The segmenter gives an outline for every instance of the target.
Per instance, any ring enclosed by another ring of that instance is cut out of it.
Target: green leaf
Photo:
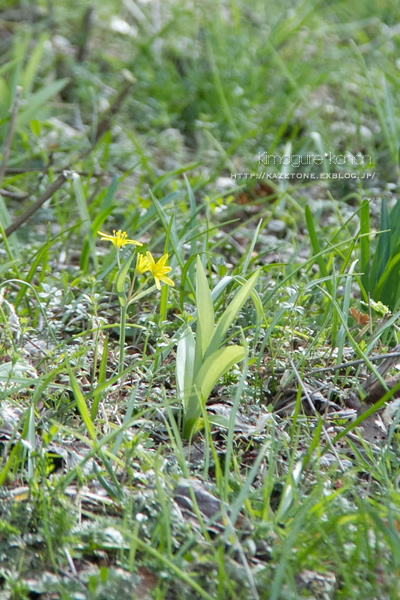
[[[183,175],[186,184],[188,196],[191,217],[189,223],[189,228],[191,231],[195,231],[197,227],[197,215],[196,204],[193,191],[185,172]],[[195,237],[192,237],[190,244],[190,257],[196,255],[197,249],[197,241]],[[189,273],[190,281],[194,281],[194,265],[190,262]]]
[[[391,228],[390,237],[391,235],[390,244],[390,250],[392,257],[396,249],[399,244],[400,236],[400,197],[391,211],[390,216],[390,224]]]
[[[97,272],[98,264],[94,238],[93,236],[90,217],[84,192],[79,174],[75,173],[73,175],[73,185],[74,189],[79,212],[88,236],[89,244],[92,254],[94,265]]]
[[[9,115],[9,111],[11,103],[11,92],[9,86],[4,78],[0,77],[0,119],[6,119]]]
[[[222,415],[221,415],[215,414],[217,415],[209,415],[208,418],[209,423],[227,429],[229,429],[230,424],[230,420]]]
[[[253,253],[254,249],[260,230],[263,220],[261,218],[254,233],[253,237],[246,254],[242,269],[241,274],[244,277],[246,274],[247,269]]]
[[[15,259],[7,262],[1,265],[0,266],[0,275],[5,272],[12,269],[20,263],[20,261],[19,259]]]
[[[126,306],[127,302],[125,292],[125,282],[127,278],[130,266],[134,257],[135,251],[133,251],[127,258],[126,262],[122,266],[117,275],[116,282],[116,289],[120,303],[121,307]]]
[[[372,295],[375,300],[380,300],[375,291],[375,286],[382,275],[390,258],[390,240],[391,236],[390,229],[390,223],[386,199],[382,199],[381,210],[381,221],[380,228],[381,232],[372,264],[370,278],[370,286],[372,293]]]
[[[12,221],[9,212],[5,203],[2,196],[0,194],[0,222],[4,230],[10,225]],[[15,232],[8,237],[8,241],[12,247],[13,253],[12,260],[20,259],[21,257],[20,248],[17,236]]]
[[[307,205],[305,209],[305,214],[307,226],[309,233],[312,249],[314,254],[318,255],[321,251],[315,228],[312,214],[309,206]],[[320,271],[321,278],[328,278],[329,274],[324,260],[322,256],[318,256],[316,260],[318,264]],[[328,290],[332,296],[332,284],[328,279],[325,283]]]
[[[192,391],[193,383],[195,344],[193,333],[190,327],[187,327],[179,341],[177,349],[176,364],[176,379],[178,391],[181,394],[185,409],[188,403],[188,399]]]
[[[243,360],[244,356],[244,348],[241,346],[230,346],[216,351],[207,358],[203,364],[194,381],[194,389],[190,396],[186,411],[184,415],[184,421],[183,436],[188,439],[195,429],[202,411],[201,408],[201,402],[206,402],[210,393],[220,377],[226,372],[235,364]]]
[[[132,391],[123,421],[123,425],[122,425],[120,433],[116,437],[112,452],[115,456],[117,455],[119,448],[123,440],[124,434],[123,427],[128,424],[132,417],[134,407],[136,398],[139,390],[140,379],[138,379],[134,388]]]
[[[98,385],[103,384],[106,380],[106,373],[108,353],[108,338],[106,335],[104,342],[103,351],[99,370],[98,379]],[[91,413],[91,419],[94,421],[96,418],[99,404],[101,396],[101,393],[97,393],[95,389],[93,396],[93,401]]]
[[[368,200],[364,200],[361,205],[360,216],[360,236],[360,269],[363,274],[361,280],[366,292],[370,292],[369,281],[369,271],[370,249],[370,243],[368,234],[370,233],[369,212],[369,204]]]
[[[150,194],[157,213],[161,222],[166,233],[169,237],[171,244],[173,250],[176,258],[183,272],[184,269],[183,254],[182,250],[183,240],[180,241],[177,234],[175,226],[170,228],[170,221],[162,205],[155,196],[150,189]],[[188,282],[192,292],[194,293],[194,287],[189,277]]]
[[[393,256],[387,264],[385,269],[375,287],[374,294],[374,299],[381,299],[381,297],[384,292],[389,295],[391,290],[387,288],[388,278],[392,271],[400,261],[400,253],[396,254],[398,255]],[[396,287],[396,291],[398,284],[398,269],[395,274],[396,276],[395,281]],[[384,301],[382,297],[382,303]],[[384,289],[385,282],[386,285]]]
[[[299,460],[294,466],[293,470],[289,473],[287,486],[286,486],[282,495],[281,501],[276,514],[276,522],[280,522],[289,509],[292,504],[294,497],[294,492],[298,487],[301,477],[303,470],[303,461]]]
[[[243,360],[244,356],[244,348],[241,346],[227,346],[211,354],[204,362],[195,379],[194,384],[199,389],[204,400],[207,400],[214,386],[220,377],[231,367],[235,364]]]
[[[90,436],[94,442],[97,442],[96,436],[95,429],[88,410],[85,400],[70,366],[68,365],[69,376],[73,392],[76,400],[77,406],[86,427]]]
[[[28,456],[28,479],[32,480],[34,477],[34,463],[32,459],[32,454],[34,453],[36,444],[35,425],[35,412],[33,402],[28,409],[28,417],[26,437],[25,438],[29,445]]]
[[[321,433],[323,425],[323,419],[318,415],[318,421],[314,436],[311,443],[308,448],[306,453],[303,459],[303,470],[305,469],[311,459],[314,452],[318,447],[319,449]]]
[[[112,181],[108,189],[106,194],[102,200],[101,206],[101,210],[104,211],[112,206],[112,201],[119,183],[119,181],[118,176],[114,174]]]
[[[29,95],[41,61],[43,55],[45,42],[48,38],[48,33],[43,33],[40,38],[36,46],[31,54],[27,64],[21,77],[21,85],[23,89],[25,97]]]
[[[57,80],[42,88],[30,97],[29,102],[24,110],[22,110],[17,117],[16,122],[17,127],[25,126],[27,124],[31,121],[38,118],[38,113],[43,106],[47,106],[49,100],[68,84],[70,78],[66,78]]]
[[[196,289],[197,315],[196,344],[195,371],[199,369],[208,347],[214,331],[214,309],[210,290],[205,272],[199,256],[197,256]]]
[[[207,358],[218,350],[228,329],[231,325],[252,292],[261,271],[257,270],[243,286],[239,291],[221,316],[218,322],[211,339],[204,358]]]
[[[153,291],[157,289],[156,284],[145,289],[141,292],[139,294],[135,294],[128,304],[129,307],[132,303],[136,303],[141,299],[148,295],[150,295]]]
[[[39,137],[41,132],[41,124],[39,120],[35,119],[33,120],[31,120],[30,125],[31,130],[33,134],[35,137]]]
[[[93,236],[96,236],[100,228],[105,221],[112,213],[115,208],[115,206],[110,206],[99,213],[92,223],[92,232]]]

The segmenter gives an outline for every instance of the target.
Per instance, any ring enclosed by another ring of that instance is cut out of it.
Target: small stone
[[[273,219],[268,223],[267,228],[268,232],[274,235],[279,238],[283,238],[285,234],[287,227],[285,222],[281,220]]]

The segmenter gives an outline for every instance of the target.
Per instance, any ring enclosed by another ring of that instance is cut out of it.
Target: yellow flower
[[[143,255],[139,253],[138,252],[136,266],[136,271],[141,274],[145,273],[149,268],[149,262],[146,256]]]
[[[155,263],[154,259],[150,251],[146,252],[148,264],[148,268],[155,280],[156,285],[158,289],[161,289],[160,281],[166,283],[167,285],[174,286],[174,282],[168,277],[165,275],[172,270],[170,266],[165,266],[168,258],[168,254],[165,254]]]
[[[126,232],[121,232],[121,230],[117,231],[113,230],[113,235],[106,234],[100,231],[98,233],[101,237],[102,242],[104,240],[111,241],[115,247],[119,249],[126,245],[130,244],[137,246],[142,246],[143,244],[138,241],[129,239]]]

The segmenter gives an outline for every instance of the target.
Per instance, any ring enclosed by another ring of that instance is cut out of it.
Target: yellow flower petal
[[[161,289],[160,281],[172,286],[174,285],[173,281],[169,278],[165,275],[170,272],[172,268],[166,264],[168,257],[168,253],[164,254],[155,264],[154,258],[148,250],[146,254],[148,262],[148,268],[155,280],[156,285],[158,289]]]
[[[164,267],[165,264],[168,258],[168,254],[166,253],[158,260],[157,265],[160,267]]]
[[[149,264],[149,268],[152,273],[152,268],[153,270],[155,266],[155,262],[153,257],[150,251],[147,251],[146,254]]]
[[[141,274],[145,273],[149,268],[149,263],[147,257],[139,253],[137,256],[136,269],[137,272]]]
[[[140,246],[144,245],[140,242],[132,239],[129,239],[126,232],[121,232],[121,230],[116,231],[114,230],[112,235],[107,234],[100,231],[98,233],[100,236],[102,241],[106,240],[107,241],[111,241],[115,247],[119,249],[126,245],[133,245]]]
[[[168,277],[164,276],[162,276],[161,275],[160,280],[168,285],[173,286],[174,286],[174,282]]]
[[[98,231],[98,233],[101,237],[101,239],[110,240],[114,239],[113,238],[111,235],[104,233],[100,231]]]

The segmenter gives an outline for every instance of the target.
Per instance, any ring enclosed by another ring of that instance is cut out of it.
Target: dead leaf
[[[351,315],[356,321],[359,326],[362,326],[368,323],[369,323],[369,315],[366,314],[361,312],[361,311],[354,307],[350,307],[350,313]]]
[[[271,202],[276,199],[276,192],[272,186],[262,181],[257,181],[254,186],[250,188],[250,186],[241,191],[236,198],[236,202],[241,205],[252,204],[260,205],[263,202],[256,202],[257,198],[268,198],[268,202]]]

